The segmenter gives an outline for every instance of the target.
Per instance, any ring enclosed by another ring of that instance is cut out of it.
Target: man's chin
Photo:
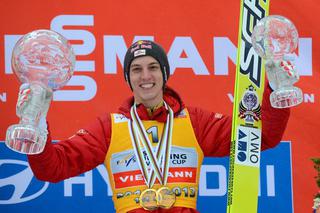
[[[161,101],[160,99],[159,101],[156,99],[159,99],[158,96],[157,96],[153,94],[149,94],[151,95],[147,95],[141,96],[141,101],[144,105],[157,104],[159,104],[157,103]]]

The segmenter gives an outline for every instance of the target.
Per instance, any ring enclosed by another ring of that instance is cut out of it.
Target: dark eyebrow
[[[141,65],[137,64],[131,64],[130,67],[139,67]]]
[[[154,65],[161,65],[157,62],[153,62],[149,64],[149,66]]]
[[[135,68],[140,68],[142,66],[140,64],[136,64],[134,63],[130,65],[130,69]]]
[[[160,63],[158,62],[150,62],[152,63],[148,64],[148,66],[157,65],[161,66],[160,65]],[[130,68],[135,67],[139,67],[142,65],[138,64],[134,64],[134,63],[130,65]]]

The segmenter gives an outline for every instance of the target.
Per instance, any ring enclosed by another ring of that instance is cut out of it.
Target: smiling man
[[[50,134],[43,153],[28,156],[30,164],[35,174],[40,180],[56,182],[75,176],[92,169],[104,162],[108,172],[113,195],[113,199],[116,212],[125,212],[136,213],[152,211],[157,212],[196,212],[200,169],[204,156],[219,157],[228,155],[230,150],[231,131],[232,117],[204,110],[198,107],[186,107],[177,92],[166,85],[170,75],[170,69],[166,53],[161,46],[151,41],[138,41],[128,48],[124,62],[124,76],[133,93],[133,97],[128,98],[120,107],[117,113],[106,113],[98,118],[86,127],[80,130],[71,138],[52,144]],[[272,148],[279,143],[286,126],[289,116],[289,109],[275,109],[270,106],[269,97],[271,89],[266,85],[262,107],[262,119],[264,123],[262,133],[262,149]]]
[[[159,62],[151,56],[147,56],[134,59],[129,68],[130,69],[129,76],[128,80],[134,93],[135,102],[139,104],[140,103],[144,104],[146,107],[151,108],[155,106],[161,102],[163,98],[163,80],[162,73]]]

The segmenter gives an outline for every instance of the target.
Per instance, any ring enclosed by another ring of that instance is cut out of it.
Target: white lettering
[[[199,194],[201,196],[225,196],[227,192],[227,179],[226,170],[225,166],[221,165],[201,165],[200,175]],[[80,176],[70,178],[64,181],[64,196],[68,197],[73,196],[73,189],[74,185],[83,185],[84,189],[84,196],[93,196],[93,182],[92,171],[89,171]],[[274,165],[266,165],[266,188],[268,197],[276,197],[275,180],[275,174]],[[112,196],[112,192],[109,181],[108,177],[108,173],[103,165],[99,165],[97,168],[98,172],[102,177],[104,181],[108,187],[108,196]],[[208,188],[207,177],[209,173],[217,173],[217,188]],[[121,182],[143,180],[143,176],[141,174],[137,175],[133,175],[120,177]],[[175,172],[173,173],[168,173],[169,177],[193,177],[193,172]],[[259,178],[259,196],[261,196],[261,182]]]
[[[4,36],[5,54],[5,73],[8,74],[12,74],[13,72],[11,66],[11,62],[12,52],[16,42],[23,36],[21,35],[6,35]]]
[[[234,101],[234,97],[232,93],[228,93],[227,95],[228,97],[232,104]]]
[[[72,29],[62,29],[66,26],[94,26],[94,15],[59,15],[54,18],[51,22],[51,29],[61,34],[67,38],[67,39],[72,40],[81,41],[81,44],[73,44],[72,46],[76,55],[87,55],[91,54],[95,50],[96,42],[94,34],[86,30]],[[95,64],[93,60],[77,60],[75,70],[78,71],[90,71],[95,72]]]
[[[123,62],[125,55],[127,47],[124,41],[124,40],[123,36],[104,36],[104,73],[112,74],[116,74],[117,72],[117,57],[123,67]]]
[[[295,62],[297,70],[298,71],[300,76],[312,76],[312,38],[300,38],[299,41],[299,45],[298,50],[299,54],[297,57]]]
[[[82,90],[65,90],[61,89],[54,92],[53,100],[58,101],[87,101],[92,99],[95,97],[97,90],[97,86],[95,81],[93,78],[86,76],[74,76],[68,81],[67,85],[70,86],[82,86],[85,88]]]
[[[209,75],[209,72],[200,55],[191,37],[176,37],[173,42],[169,52],[168,53],[168,58],[171,68],[171,73],[173,74],[176,68],[192,68],[195,74],[200,75]],[[181,57],[181,53],[185,53],[187,57],[185,58]]]
[[[267,165],[266,167],[267,183],[267,196],[272,197],[270,196],[275,197],[275,181],[274,166],[272,165]]]
[[[305,92],[304,97],[304,102],[306,103],[310,103],[308,102],[312,103],[315,103],[314,96],[314,94],[306,94]]]
[[[129,177],[130,176],[126,176],[124,177],[121,176],[119,177],[120,179],[123,183],[127,182],[127,181]]]
[[[200,175],[200,182],[201,184],[199,186],[199,195],[206,196],[223,196],[226,194],[227,190],[227,185],[226,180],[227,178],[226,173],[226,169],[224,166],[218,165],[203,165],[201,166]],[[218,188],[207,188],[207,173],[217,173],[218,175]]]
[[[202,165],[201,168],[199,182],[200,180],[199,189],[199,195],[202,196],[225,196],[227,192],[227,182],[226,169],[224,166],[220,165]],[[275,189],[275,178],[274,165],[267,165],[266,168],[266,180],[267,196],[270,197],[274,197],[276,196]],[[207,180],[207,175],[210,173],[217,173],[218,177],[214,180],[217,182],[218,187],[213,189],[211,188],[206,188],[208,187]],[[261,196],[261,179],[259,179],[259,191],[258,195]]]
[[[193,172],[184,171],[178,172],[180,171],[175,171],[174,173],[170,172],[168,172],[168,177],[174,178],[179,177],[187,177],[192,178],[193,176]]]
[[[104,181],[107,185],[108,189],[108,196],[112,196],[113,192],[112,194],[112,191],[109,180],[108,175],[108,173],[105,166],[104,165],[100,165],[95,168],[97,169],[99,174],[100,174]]]
[[[68,179],[64,181],[64,196],[68,197],[72,196],[72,189],[73,185],[83,185],[84,187],[85,196],[93,196],[93,192],[92,175],[92,171],[88,171],[81,176],[73,177]]]
[[[185,178],[186,177],[192,178],[193,177],[193,173],[191,172],[187,172],[186,170],[185,174]]]
[[[145,179],[143,178],[142,174],[136,174],[138,175],[134,175],[124,176],[125,177],[121,176],[118,178],[124,183],[129,182],[127,181],[133,182],[143,180]]]
[[[136,180],[141,181],[139,180],[144,180],[144,179],[142,174],[138,174],[140,175],[136,175]]]
[[[74,29],[63,29],[67,26],[94,26],[94,15],[59,15],[52,19],[51,24],[52,30],[57,31],[71,41],[77,41],[77,44],[72,45],[76,55],[89,55],[94,52],[96,45],[96,39],[94,34],[88,30]],[[173,74],[176,68],[189,68],[193,69],[194,73],[198,75],[208,75],[210,74],[198,50],[191,37],[175,37],[168,54],[169,61],[171,65],[171,71]],[[122,35],[105,35],[103,38],[104,44],[103,48],[104,54],[104,73],[111,74],[116,74],[118,70],[117,65],[118,60],[122,66],[127,46]],[[236,57],[237,47],[226,37],[213,37],[213,44],[214,66],[214,75],[229,75],[229,59],[236,65]],[[298,52],[295,63],[300,76],[312,76],[312,38],[300,38]],[[22,35],[4,35],[5,61],[5,74],[12,74],[11,63],[11,57],[13,48],[15,44]],[[95,60],[77,60],[75,70],[78,71],[95,72]],[[135,36],[133,42],[142,39],[154,40],[154,36]],[[241,64],[245,69],[248,65],[245,60]],[[248,53],[248,58],[253,57],[252,53]],[[187,57],[181,57],[181,53],[185,53]]]
[[[175,177],[184,177],[184,172],[182,171],[180,172],[175,172]]]
[[[7,100],[7,95],[6,97],[7,93],[3,92],[4,93],[0,94],[0,101],[2,102],[6,102]]]
[[[231,42],[229,38],[225,37],[215,37],[213,38],[214,46],[214,71],[215,75],[228,75],[229,66],[228,59],[232,59],[231,60],[235,65],[236,63],[237,47]]]

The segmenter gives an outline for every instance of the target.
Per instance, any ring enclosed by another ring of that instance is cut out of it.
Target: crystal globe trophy
[[[293,23],[285,17],[276,15],[270,15],[260,20],[256,25],[253,30],[251,38],[253,47],[257,54],[266,60],[266,71],[269,81],[276,84],[272,86],[276,89],[271,93],[270,98],[271,105],[275,108],[285,108],[294,106],[300,104],[303,100],[302,90],[292,85],[300,79],[298,73],[294,70],[289,71],[287,70],[275,69],[277,64],[282,63],[288,56],[292,55],[298,44],[298,33]]]
[[[56,32],[49,30],[35,30],[23,36],[15,45],[13,49],[12,60],[12,68],[21,83],[28,84],[30,89],[30,94],[25,104],[22,108],[17,106],[17,115],[20,119],[19,124],[11,125],[7,130],[5,144],[11,149],[17,152],[25,154],[37,154],[43,151],[47,138],[47,129],[39,127],[39,122],[42,116],[46,116],[52,96],[52,92],[64,86],[69,81],[72,76],[75,64],[75,56],[71,46],[65,38]]]

